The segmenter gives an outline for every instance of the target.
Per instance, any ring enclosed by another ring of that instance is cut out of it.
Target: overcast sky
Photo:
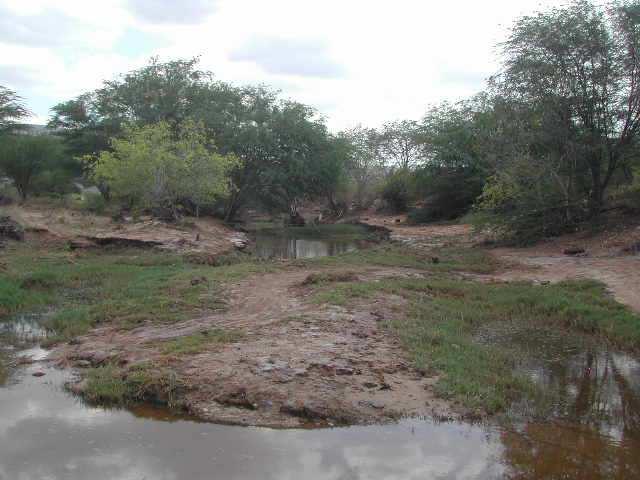
[[[461,0],[455,1],[401,0],[0,0],[0,84],[14,89],[25,98],[36,123],[45,123],[52,105],[98,87],[102,81],[143,65],[155,54],[163,60],[201,55],[202,68],[213,71],[218,79],[240,83],[264,83],[280,89],[284,95],[311,105],[325,116],[334,131],[360,123],[375,127],[388,120],[421,117],[429,105],[446,99],[454,101],[482,90],[486,78],[495,70],[497,61],[495,44],[505,38],[507,28],[516,17],[550,5],[566,3],[558,0]]]

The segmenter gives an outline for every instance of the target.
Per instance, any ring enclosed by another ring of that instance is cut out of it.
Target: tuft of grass
[[[86,385],[83,391],[84,397],[88,402],[117,405],[123,405],[143,401],[152,401],[174,407],[179,406],[177,399],[182,386],[180,381],[172,370],[152,368],[149,364],[138,365],[126,370],[111,364],[107,365],[93,368],[87,372]]]
[[[92,402],[98,402],[116,404],[120,404],[124,403],[133,396],[133,391],[130,385],[128,385],[119,369],[113,365],[93,368],[88,371],[86,379],[87,383],[84,392],[85,398]]]
[[[166,354],[177,355],[194,354],[199,353],[205,350],[210,346],[214,344],[220,344],[236,342],[243,338],[244,334],[238,331],[227,331],[220,329],[206,330],[195,334],[183,336],[163,343],[162,351]]]
[[[357,281],[358,277],[356,273],[349,271],[344,272],[315,272],[310,274],[302,281],[301,285],[313,285],[330,283],[343,282],[350,282]]]
[[[386,321],[386,327],[395,333],[409,353],[415,367],[426,372],[436,372],[441,376],[435,388],[443,397],[460,401],[469,408],[481,409],[491,413],[504,410],[515,400],[524,397],[538,398],[541,393],[528,377],[516,369],[522,359],[524,349],[516,343],[489,344],[480,340],[481,333],[507,324],[510,329],[553,329],[561,331],[569,338],[586,334],[602,341],[613,342],[624,348],[640,350],[640,317],[608,296],[604,285],[594,281],[570,281],[544,286],[522,283],[491,284],[455,279],[441,276],[424,279],[387,279],[382,281],[335,285],[316,294],[315,301],[345,305],[357,298],[368,298],[379,293],[392,293],[405,296],[410,304],[408,314]],[[520,341],[526,341],[526,334]]]

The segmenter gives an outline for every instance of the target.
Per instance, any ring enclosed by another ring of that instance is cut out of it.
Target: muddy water
[[[298,259],[331,256],[357,250],[362,242],[366,237],[366,229],[350,228],[346,234],[338,232],[330,226],[318,226],[314,227],[270,228],[257,231],[253,234],[255,241],[255,254],[262,258]]]
[[[549,405],[555,422],[515,421],[484,425],[409,419],[393,425],[307,430],[278,430],[206,424],[153,407],[139,407],[128,410],[107,409],[87,405],[64,390],[63,385],[72,374],[48,366],[45,351],[36,346],[25,350],[2,348],[10,362],[22,355],[32,356],[36,363],[8,368],[9,376],[0,386],[0,480],[63,479],[189,479],[479,479],[502,478],[527,479],[640,479],[640,363],[620,352],[559,347],[562,342],[545,339],[552,348],[537,357],[525,355],[522,366],[536,382],[557,393]],[[21,329],[20,322],[12,327],[13,338]],[[38,371],[46,374],[39,377],[32,376]]]

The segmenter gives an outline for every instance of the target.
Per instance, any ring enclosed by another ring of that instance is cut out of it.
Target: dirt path
[[[296,427],[310,423],[366,423],[408,415],[453,416],[452,409],[433,395],[431,387],[436,380],[413,370],[399,344],[379,323],[403,312],[404,302],[400,297],[380,297],[372,301],[355,303],[346,308],[316,304],[310,300],[311,289],[302,283],[312,271],[304,269],[257,275],[230,286],[227,312],[169,325],[149,326],[129,331],[101,328],[82,338],[78,344],[64,347],[57,352],[59,358],[72,364],[115,362],[125,367],[145,362],[169,366],[188,387],[185,396],[186,405],[191,412],[206,420],[252,425]],[[215,328],[245,332],[245,337],[237,343],[207,346],[200,354],[168,357],[162,350],[163,341]],[[363,268],[357,271],[357,281],[375,280],[388,277],[421,276],[422,272],[401,268]]]
[[[640,313],[640,255],[633,255],[625,251],[629,246],[640,244],[640,227],[632,227],[593,235],[585,233],[568,235],[527,248],[496,248],[489,252],[508,266],[497,275],[490,275],[494,279],[506,281],[522,280],[555,282],[570,279],[593,279],[605,283],[616,299]],[[471,226],[467,225],[432,225],[415,227],[406,225],[404,216],[372,216],[367,220],[372,224],[384,226],[391,230],[391,239],[411,245],[424,248],[435,248],[452,244],[473,245]],[[578,246],[585,249],[585,256],[570,256],[563,253],[564,249],[571,246]]]
[[[498,249],[491,252],[497,257],[510,263],[512,267],[508,270],[496,276],[497,279],[508,281],[518,280],[545,281],[555,282],[570,279],[593,279],[603,282],[619,302],[627,305],[640,314],[640,256],[630,256],[574,257],[566,256],[561,253],[551,254],[533,247],[525,249]]]

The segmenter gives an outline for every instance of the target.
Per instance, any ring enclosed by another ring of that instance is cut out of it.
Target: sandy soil
[[[57,207],[33,205],[4,207],[8,215],[17,220],[26,230],[47,234],[53,239],[68,242],[71,246],[79,248],[112,243],[125,243],[151,246],[188,253],[205,254],[213,257],[245,246],[248,240],[244,234],[230,229],[217,220],[210,218],[189,219],[189,224],[184,225],[170,224],[147,217],[137,219],[129,218],[117,223],[107,216],[91,214]]]

